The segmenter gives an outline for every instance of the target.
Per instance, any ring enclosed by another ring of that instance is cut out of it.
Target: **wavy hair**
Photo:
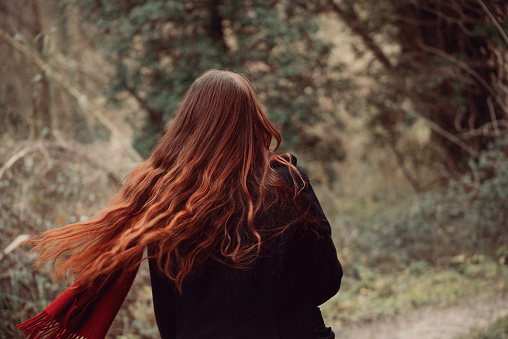
[[[141,262],[144,249],[150,247],[150,257],[156,259],[159,269],[175,282],[180,291],[185,278],[210,258],[237,266],[248,266],[259,255],[265,232],[270,230],[270,225],[258,225],[259,214],[276,201],[284,190],[295,192],[288,187],[273,169],[273,162],[289,167],[292,176],[302,176],[286,157],[273,154],[281,142],[280,134],[268,119],[247,77],[228,71],[210,70],[195,80],[189,88],[173,121],[149,158],[132,173],[125,184],[102,211],[87,220],[44,232],[29,241],[37,243],[33,250],[40,250],[39,262],[60,261],[55,273],[55,278],[70,275],[86,284],[92,283],[101,276],[134,268]],[[270,150],[273,138],[276,146]],[[284,231],[285,225],[276,231]]]

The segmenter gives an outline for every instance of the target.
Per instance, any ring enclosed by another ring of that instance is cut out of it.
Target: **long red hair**
[[[160,269],[181,288],[183,280],[209,258],[240,266],[248,265],[257,257],[264,239],[264,232],[270,225],[256,225],[256,217],[269,204],[277,200],[277,193],[285,185],[273,169],[273,161],[290,168],[290,174],[300,176],[287,157],[278,156],[273,153],[279,146],[281,137],[264,112],[248,79],[236,73],[218,70],[210,70],[195,80],[188,90],[174,120],[149,158],[133,172],[124,186],[98,214],[88,220],[45,232],[30,240],[37,243],[34,250],[41,250],[40,262],[62,259],[54,273],[57,278],[68,273],[85,284],[92,283],[100,276],[137,267],[145,248],[150,247],[151,257],[156,258]],[[276,146],[270,150],[273,138]]]

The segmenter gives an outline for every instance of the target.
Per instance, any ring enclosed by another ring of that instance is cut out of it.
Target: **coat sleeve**
[[[337,293],[340,287],[343,273],[342,268],[337,256],[337,252],[331,236],[331,227],[314,192],[307,175],[300,167],[297,167],[305,182],[305,185],[301,191],[303,207],[307,212],[309,220],[304,230],[303,236],[299,242],[302,250],[306,255],[302,258],[304,269],[310,277],[308,281],[313,292],[316,305],[320,305],[329,299]]]
[[[150,259],[149,261],[154,311],[159,331],[162,339],[172,339],[176,338],[177,318],[174,294],[175,292],[171,282],[157,269],[155,259]]]

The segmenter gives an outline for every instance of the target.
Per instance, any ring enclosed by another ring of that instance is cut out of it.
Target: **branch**
[[[403,174],[406,178],[417,194],[422,192],[422,190],[418,182],[411,174],[404,164],[404,158],[402,154],[397,150],[395,144],[394,146],[393,140],[390,140],[387,144],[392,151],[395,157],[397,163]]]
[[[466,132],[458,134],[458,138],[459,137],[464,140],[479,136],[494,137],[500,137],[502,132],[504,133],[508,128],[508,122],[505,120],[493,120],[477,128],[469,130]],[[502,129],[499,128],[502,127]]]
[[[17,152],[8,159],[0,168],[0,179],[1,179],[6,171],[10,168],[19,160],[23,158],[29,154],[39,150],[40,146],[40,142],[35,144],[31,144]]]
[[[124,81],[123,84],[124,87],[127,91],[138,103],[148,114],[151,120],[157,124],[157,128],[163,128],[164,124],[164,120],[162,118],[162,111],[153,109],[134,89],[134,88],[130,86]]]
[[[461,68],[472,76],[487,90],[491,93],[501,109],[508,115],[508,109],[505,103],[502,102],[496,93],[496,91],[473,69],[466,64],[467,63],[462,62],[453,56],[441,50],[425,44],[420,41],[419,40],[418,45],[423,51],[431,53],[441,57],[451,62]]]
[[[11,252],[20,245],[31,237],[31,235],[25,234],[21,234],[17,236],[16,236],[6,248],[1,251],[0,252],[0,262]]]
[[[415,118],[420,119],[432,130],[458,146],[461,148],[473,157],[479,159],[479,153],[456,136],[447,131],[429,119],[411,110],[404,110],[404,112],[411,116]]]
[[[26,144],[23,148],[12,155],[8,159],[0,168],[0,179],[2,178],[6,171],[12,167],[16,162],[30,154],[38,151],[46,157],[47,149],[51,149],[63,151],[72,154],[73,157],[78,158],[94,167],[98,168],[105,172],[110,180],[116,184],[120,183],[122,180],[118,175],[91,158],[84,152],[68,144],[61,142],[49,142],[37,141]]]
[[[334,10],[349,27],[356,34],[361,38],[366,46],[383,65],[388,69],[394,68],[388,58],[378,45],[362,28],[363,25],[354,9],[352,7],[347,13],[334,2],[334,0],[329,0],[329,4],[331,5]]]
[[[0,36],[15,49],[21,53],[31,61],[44,72],[51,74],[52,78],[57,82],[77,101],[80,108],[87,113],[86,110],[88,100],[86,95],[81,92],[75,87],[65,78],[51,67],[48,63],[43,60],[35,53],[18,41],[9,35],[9,34],[0,27]],[[111,121],[97,109],[92,109],[89,113],[93,115],[97,119],[112,132],[113,136],[119,139],[129,154],[135,161],[142,161],[143,158],[138,153],[132,146],[128,140],[117,128],[112,121]]]
[[[51,143],[47,142],[43,145],[47,148],[62,151],[71,154],[74,158],[79,158],[80,162],[84,161],[90,165],[101,170],[105,172],[108,178],[115,184],[119,184],[122,182],[122,178],[102,164],[96,161],[90,157],[83,151],[67,143],[59,142],[55,143],[53,142]]]
[[[508,37],[506,33],[505,33],[503,29],[490,11],[487,7],[482,0],[476,0],[489,17],[495,26],[496,27],[506,43],[508,46]]]

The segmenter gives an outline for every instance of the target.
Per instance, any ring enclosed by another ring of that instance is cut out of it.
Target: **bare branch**
[[[417,113],[411,110],[404,110],[406,114],[415,117],[413,118],[421,119],[429,128],[435,132],[461,148],[473,157],[475,158],[479,158],[479,153],[456,136],[447,131],[429,119],[420,114]]]
[[[486,101],[486,102],[488,106],[491,118],[495,136],[500,136],[500,132],[494,108],[492,101],[492,97],[490,96],[489,96]]]
[[[458,138],[459,137],[464,140],[471,139],[471,138],[479,136],[498,137],[502,136],[500,127],[503,127],[502,131],[506,131],[508,127],[508,122],[505,120],[494,120],[483,125],[477,128],[469,130],[466,132],[458,134]]]
[[[351,30],[361,38],[366,46],[383,65],[388,69],[394,68],[388,58],[378,45],[362,28],[363,24],[357,14],[352,8],[346,13],[346,11],[338,6],[333,0],[329,0],[329,3],[335,11],[345,23],[349,26]]]
[[[160,110],[156,110],[151,107],[135,90],[134,88],[130,86],[125,82],[123,82],[123,85],[126,90],[138,103],[148,114],[151,120],[157,124],[158,126],[156,127],[161,127],[165,124],[162,118],[162,113]]]
[[[488,8],[484,3],[482,0],[476,0],[489,17],[490,18],[492,22],[498,30],[501,35],[508,46],[508,37],[506,33],[505,33],[503,29]]]
[[[467,63],[462,62],[453,56],[437,48],[430,46],[426,45],[419,40],[418,45],[423,51],[431,53],[441,57],[455,64],[464,70],[472,76],[486,89],[494,96],[494,98],[498,103],[500,108],[508,115],[508,109],[506,106],[496,94],[495,90],[473,69],[466,64]]]
[[[67,143],[61,142],[35,141],[26,144],[21,150],[17,151],[11,156],[7,160],[0,169],[0,179],[2,178],[6,171],[12,167],[16,162],[30,154],[36,152],[40,152],[45,157],[49,156],[47,150],[50,149],[57,150],[72,154],[73,158],[79,158],[81,162],[83,161],[94,167],[98,168],[105,172],[110,180],[116,184],[120,183],[122,180],[118,175],[91,158],[83,151]]]
[[[37,54],[21,43],[9,35],[9,34],[0,27],[0,36],[15,49],[21,53],[31,61],[43,71],[51,74],[53,79],[61,85],[71,96],[75,98],[78,103],[78,106],[84,111],[86,110],[88,99],[86,95],[81,92],[75,87],[65,78],[51,67],[48,63],[41,59]],[[95,108],[85,113],[90,113],[112,132],[113,136],[119,139],[129,154],[135,161],[140,161],[143,159],[132,146],[129,141],[118,129],[113,123],[96,108]]]
[[[20,245],[25,241],[29,239],[31,236],[27,234],[21,234],[17,236],[16,236],[6,248],[1,251],[0,252],[0,262],[4,259],[6,255],[7,255]]]
[[[397,149],[395,145],[391,139],[387,144],[392,151],[395,157],[397,163],[403,174],[406,178],[415,191],[417,193],[421,193],[422,191],[418,181],[413,177],[411,173],[406,167],[404,163],[404,157]]]
[[[29,154],[39,150],[40,146],[40,142],[36,142],[38,143],[28,145],[10,157],[9,158],[3,165],[0,169],[0,179],[1,179],[6,171],[10,168],[19,160],[23,158]]]

